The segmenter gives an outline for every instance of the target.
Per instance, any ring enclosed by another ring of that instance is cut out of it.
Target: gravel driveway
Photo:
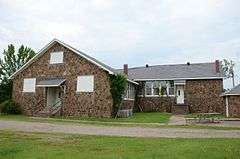
[[[240,130],[224,130],[202,129],[177,128],[153,128],[131,127],[126,127],[106,126],[84,125],[76,125],[48,123],[31,122],[15,121],[0,121],[0,130],[13,130],[29,132],[55,132],[75,134],[96,135],[118,136],[141,137],[155,137],[178,138],[240,138]]]

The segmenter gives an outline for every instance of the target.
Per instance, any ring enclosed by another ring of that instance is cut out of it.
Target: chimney
[[[128,75],[128,64],[124,64],[123,66],[123,70],[125,75]]]
[[[218,59],[217,61],[216,59],[215,64],[216,73],[220,73],[220,63]]]

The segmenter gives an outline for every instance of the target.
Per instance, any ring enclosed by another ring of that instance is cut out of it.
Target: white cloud
[[[239,36],[240,20],[239,8],[240,4],[239,0],[188,0],[184,1],[174,0],[150,0],[146,2],[145,0],[96,0],[82,1],[70,0],[61,1],[56,0],[50,1],[43,0],[39,1],[31,0],[26,0],[6,1],[0,0],[0,7],[1,13],[0,22],[0,49],[3,50],[10,42],[18,45],[24,44],[38,50],[55,37],[71,44],[81,50],[94,56],[115,67],[121,67],[123,62],[132,65],[142,65],[146,63],[152,64],[171,63],[184,63],[187,61],[196,62],[211,61],[218,59],[227,58],[237,60],[237,52],[239,58],[240,42]]]

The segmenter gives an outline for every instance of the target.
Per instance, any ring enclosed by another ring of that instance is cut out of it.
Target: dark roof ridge
[[[166,66],[173,66],[186,65],[187,67],[187,62],[186,64],[182,63],[180,64],[160,64],[152,65],[148,65],[148,68],[151,67]],[[198,63],[190,63],[190,66],[193,65],[209,64],[214,64],[214,62],[201,62],[203,63],[200,62]],[[133,69],[146,68],[146,66],[138,66],[134,67],[130,67],[127,69]],[[118,69],[116,70],[122,70],[122,68]]]

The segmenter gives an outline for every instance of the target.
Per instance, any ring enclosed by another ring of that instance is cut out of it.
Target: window
[[[147,81],[145,84],[145,95],[148,96],[157,96],[161,95],[163,96],[174,95],[174,81]]]
[[[23,92],[35,92],[36,78],[25,78],[23,82]]]
[[[152,82],[146,82],[145,87],[145,94],[148,95],[152,95]]]
[[[50,55],[50,64],[64,63],[63,62],[63,52],[52,52]]]
[[[133,84],[129,83],[128,82],[127,88],[125,92],[124,99],[135,99],[135,88]]]
[[[94,88],[94,76],[90,75],[88,76],[78,76],[77,79],[77,92],[93,92]]]
[[[161,81],[160,84],[160,95],[167,95],[167,82],[165,81]]]
[[[174,82],[173,81],[169,81],[168,92],[169,95],[174,95]]]

